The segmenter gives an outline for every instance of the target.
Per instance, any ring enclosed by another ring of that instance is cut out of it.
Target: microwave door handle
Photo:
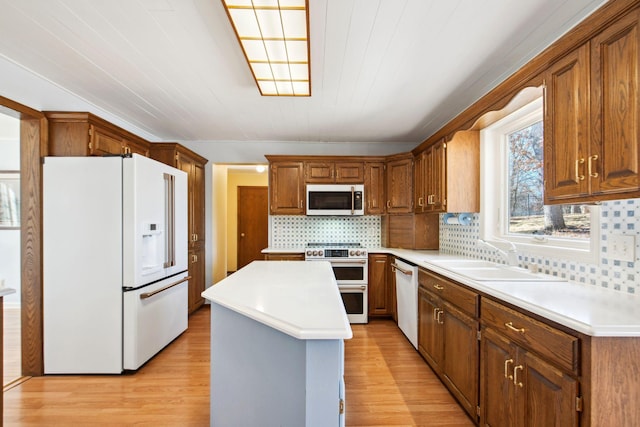
[[[355,187],[353,186],[351,186],[351,215],[354,215],[355,211]]]
[[[175,187],[175,176],[164,172],[165,192],[165,254],[164,269],[175,265]]]

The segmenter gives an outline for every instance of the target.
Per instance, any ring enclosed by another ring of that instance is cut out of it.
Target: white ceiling
[[[219,0],[0,0],[0,56],[78,96],[100,111],[106,111],[161,140],[210,141],[413,142],[417,145],[602,4],[604,0],[310,0],[312,98],[261,97]],[[44,92],[30,94],[34,108],[66,109]]]

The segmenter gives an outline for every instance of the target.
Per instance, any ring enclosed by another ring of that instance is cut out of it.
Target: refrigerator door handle
[[[165,257],[164,268],[172,267],[176,265],[175,252],[175,176],[164,172],[165,190],[165,226],[166,230],[165,235]]]
[[[144,293],[140,294],[140,299],[142,300],[150,298],[157,294],[167,290],[184,282],[189,280],[193,277],[191,276],[187,276],[187,277],[158,289],[151,292]]]

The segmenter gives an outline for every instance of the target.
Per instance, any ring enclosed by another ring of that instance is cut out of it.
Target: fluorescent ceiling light
[[[311,96],[310,79],[308,8],[308,0],[221,0],[226,10],[262,96]]]

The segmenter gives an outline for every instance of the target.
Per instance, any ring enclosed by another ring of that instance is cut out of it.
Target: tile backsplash
[[[519,251],[519,261],[521,266],[526,266],[532,263],[538,264],[541,272],[553,275],[575,282],[608,288],[629,293],[640,294],[640,198],[605,202],[601,204],[600,258],[598,264],[593,264],[554,257],[547,257]],[[270,248],[285,248],[300,247],[310,242],[359,242],[369,247],[380,247],[380,216],[338,217],[270,216]],[[477,245],[480,233],[480,214],[473,214],[470,225],[445,224],[440,214],[440,251],[475,258],[485,259],[498,262],[503,262],[502,258],[491,250]],[[620,261],[613,258],[608,254],[608,239],[613,234],[635,235],[635,258],[633,262]]]
[[[519,260],[521,267],[534,263],[538,264],[541,272],[558,276],[573,282],[588,284],[636,294],[640,294],[640,199],[622,200],[605,202],[601,203],[600,234],[600,255],[598,265],[553,257],[547,257],[519,252]],[[440,231],[440,251],[447,253],[456,254],[499,262],[503,262],[502,258],[489,249],[480,247],[476,244],[480,234],[479,214],[473,214],[471,225],[453,225],[444,223],[441,214]],[[631,262],[617,260],[608,255],[608,240],[612,234],[634,235],[636,244],[635,251],[635,261]]]
[[[380,228],[380,216],[372,216],[342,217],[320,216],[270,216],[270,247],[277,248],[301,247],[308,243],[345,243],[358,242],[368,247],[379,247],[381,239]]]

